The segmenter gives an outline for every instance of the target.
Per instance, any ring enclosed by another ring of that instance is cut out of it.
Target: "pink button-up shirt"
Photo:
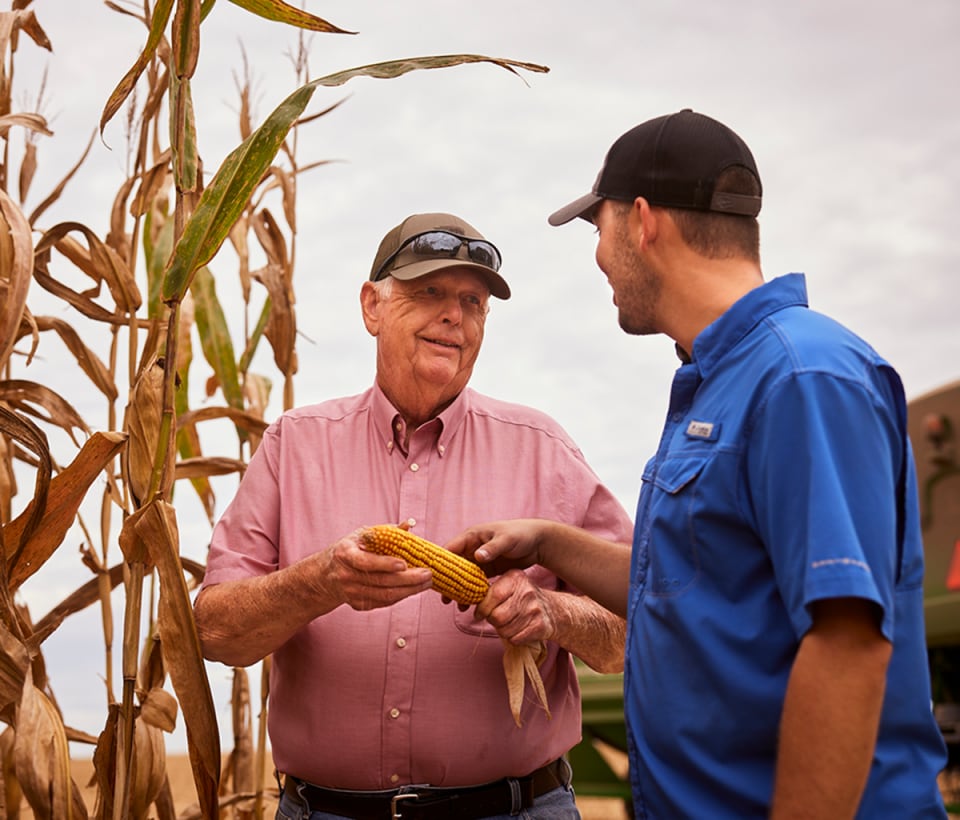
[[[631,542],[631,518],[588,466],[579,450],[558,424],[540,411],[491,399],[467,388],[443,413],[411,434],[408,453],[402,452],[402,419],[376,386],[359,396],[333,400],[287,412],[267,430],[234,498],[215,528],[203,585],[268,573],[292,564],[362,526],[410,521],[414,532],[440,545],[472,524],[501,518],[542,517],[572,523],[619,542]],[[429,590],[387,608],[362,613],[344,605],[306,625],[272,655],[269,727],[273,757],[279,770],[322,786],[360,790],[392,789],[409,783],[459,787],[529,773],[569,750],[581,737],[579,688],[571,657],[553,643],[541,670],[553,719],[548,719],[528,686],[519,729],[511,716],[502,663],[503,643],[490,627]],[[562,582],[538,566],[527,571],[543,587],[562,590]]]

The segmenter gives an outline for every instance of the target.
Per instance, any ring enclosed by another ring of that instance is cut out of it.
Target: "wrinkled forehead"
[[[438,271],[428,273],[410,280],[395,279],[395,285],[410,290],[418,289],[427,286],[433,286],[471,292],[481,295],[486,299],[490,294],[490,290],[484,277],[471,268],[454,266]]]

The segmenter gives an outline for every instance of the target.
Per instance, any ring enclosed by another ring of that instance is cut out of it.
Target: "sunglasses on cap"
[[[386,275],[388,267],[395,261],[401,252],[408,248],[419,257],[436,258],[454,258],[459,254],[461,247],[466,246],[468,258],[474,262],[497,272],[502,264],[501,256],[497,248],[487,240],[467,238],[445,230],[432,230],[412,236],[405,241],[381,263],[371,280],[378,281]]]

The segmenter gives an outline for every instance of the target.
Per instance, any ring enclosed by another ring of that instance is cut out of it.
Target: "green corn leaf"
[[[195,320],[204,355],[217,377],[227,403],[231,407],[242,409],[244,405],[242,390],[240,385],[232,341],[222,307],[217,297],[215,281],[208,268],[204,267],[196,275],[190,289],[194,300]]]
[[[230,0],[233,4],[253,13],[265,19],[289,24],[304,29],[325,33],[334,33],[355,34],[355,32],[343,30],[324,20],[279,0]]]
[[[397,77],[414,70],[441,68],[467,63],[488,62],[502,67],[516,74],[515,67],[545,73],[548,68],[534,64],[477,55],[449,55],[436,57],[413,58],[367,65],[322,77],[305,84],[292,93],[271,113],[263,124],[240,144],[224,161],[211,182],[202,194],[196,209],[187,222],[165,275],[162,294],[165,302],[179,302],[189,285],[194,272],[211,260],[228,235],[231,228],[243,212],[254,189],[267,171],[291,128],[304,110],[318,86],[338,86],[357,76],[384,78]]]

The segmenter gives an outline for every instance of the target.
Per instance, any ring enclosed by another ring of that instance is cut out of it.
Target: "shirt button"
[[[415,526],[417,522],[415,518],[411,517],[406,520],[406,524],[411,528]]]
[[[681,413],[677,412],[673,414],[672,415],[672,421],[678,423],[682,420],[683,416]]]
[[[414,463],[410,465],[410,470],[414,472],[418,471],[420,466],[416,463]]]
[[[445,448],[443,445],[439,445],[438,448],[438,450],[441,455],[445,452]]]
[[[398,718],[400,714],[400,710],[396,708],[394,708],[390,710],[389,714],[392,719],[394,719]]]
[[[401,637],[396,640],[396,646],[400,648],[404,648],[405,647],[407,643],[405,639]]]
[[[390,777],[390,782],[395,783],[399,782],[400,778],[398,774],[392,774]]]

